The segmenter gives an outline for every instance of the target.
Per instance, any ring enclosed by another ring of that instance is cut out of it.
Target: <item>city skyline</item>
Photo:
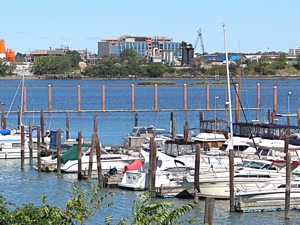
[[[98,43],[104,38],[117,38],[124,35],[145,36],[164,36],[172,38],[174,42],[185,41],[190,44],[196,44],[198,34],[197,31],[201,28],[205,53],[224,52],[223,24],[226,24],[228,49],[231,52],[240,52],[247,53],[279,51],[286,52],[291,48],[300,47],[299,32],[296,21],[300,21],[300,15],[291,10],[300,7],[300,2],[296,0],[285,2],[277,0],[266,0],[262,1],[256,0],[242,2],[237,0],[220,1],[215,3],[189,0],[183,2],[178,0],[168,1],[153,0],[149,2],[143,2],[135,0],[115,2],[107,1],[81,1],[77,0],[69,1],[60,1],[56,0],[50,1],[42,1],[30,0],[25,2],[14,0],[3,2],[1,14],[4,22],[0,28],[0,39],[5,40],[5,47],[24,54],[30,51],[50,48],[54,49],[66,46],[73,50],[86,49],[96,54],[98,50]],[[201,52],[201,46],[199,42],[195,52]]]

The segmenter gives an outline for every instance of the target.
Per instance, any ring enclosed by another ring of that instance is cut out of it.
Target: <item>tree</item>
[[[147,74],[149,77],[156,78],[161,77],[163,74],[164,73],[168,70],[166,66],[165,66],[161,63],[155,63],[151,62],[153,63],[149,63],[146,68]]]
[[[136,60],[137,56],[137,52],[133,49],[128,49],[130,48],[123,50],[120,55],[120,59],[123,61],[125,61],[128,60],[126,61]]]
[[[287,59],[285,53],[280,53],[279,57],[275,58],[273,65],[274,65],[274,69],[279,70],[285,69],[287,65]]]
[[[300,70],[300,54],[297,55],[296,64],[293,66],[298,70]]]

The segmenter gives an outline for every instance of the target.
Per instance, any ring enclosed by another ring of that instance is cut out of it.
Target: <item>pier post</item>
[[[6,122],[4,114],[4,103],[1,103],[1,125],[2,129],[6,129]]]
[[[199,197],[200,189],[199,185],[200,173],[200,145],[198,142],[196,145],[195,162],[195,167],[194,184],[194,203],[198,203],[199,201]]]
[[[185,84],[183,84],[183,110],[186,111],[187,109],[187,85]]]
[[[273,91],[273,120],[276,118],[277,114],[277,86],[274,86]]]
[[[77,88],[77,111],[80,112],[81,110],[81,92],[80,85],[78,85]]]
[[[214,207],[215,199],[211,197],[207,197],[205,201],[205,209],[204,220],[204,224],[213,225],[213,217]]]
[[[229,166],[230,180],[230,212],[234,212],[235,203],[234,188],[234,151],[235,150],[231,149],[229,151],[229,164],[230,162]]]
[[[156,83],[154,86],[154,110],[157,111],[158,109],[158,87]]]
[[[297,123],[300,128],[300,108],[298,108],[297,113]]]
[[[52,89],[51,85],[48,85],[48,111],[51,112],[52,110]]]
[[[134,125],[135,127],[138,126],[138,113],[135,113],[134,121]]]
[[[94,133],[98,134],[98,116],[96,115],[94,115]]]
[[[156,190],[155,192],[156,187],[155,182],[156,184],[156,171],[157,163],[156,165],[157,147],[156,142],[154,139],[154,137],[151,137],[150,140],[150,153],[149,158],[150,156],[149,162],[148,177],[149,175],[148,184],[148,191],[150,192],[150,196],[151,198],[155,198],[156,196]]]
[[[284,150],[286,151],[286,184],[285,201],[285,219],[290,219],[290,202],[291,184],[291,155],[288,151],[287,153],[288,150]],[[285,140],[287,143],[289,140],[289,138],[287,134]]]
[[[240,122],[240,87],[238,83],[237,82],[235,86],[236,94],[236,99],[235,101],[236,105],[236,109],[235,113],[236,111],[235,119],[236,123]]]
[[[188,140],[188,121],[186,121],[184,127],[184,141],[187,142]]]
[[[66,112],[66,140],[70,139],[69,138],[69,112]]]
[[[135,84],[131,84],[131,110],[134,111],[135,109],[135,100],[134,102],[135,98],[135,95],[134,90],[135,92],[134,85]]]
[[[95,146],[96,133],[93,133],[92,136],[91,148],[90,150],[89,161],[88,176],[87,181],[90,182],[91,182],[92,173],[93,169],[93,158]]]
[[[61,173],[61,130],[59,130],[61,129],[57,130],[57,175],[60,175]]]
[[[27,112],[27,88],[25,85],[23,88],[23,94],[22,92],[23,96],[23,103],[22,101],[23,107],[23,112]]]
[[[25,154],[24,150],[25,152],[25,130],[23,124],[21,127],[21,169],[24,169],[24,164]]]
[[[105,111],[105,105],[106,107],[105,103],[106,105],[105,98],[105,85],[102,85],[102,111]]]
[[[33,164],[33,145],[32,147],[33,143],[33,139],[32,141],[33,136],[32,131],[32,124],[33,123],[29,122],[29,157],[31,167]]]
[[[206,87],[206,109],[209,109],[210,107],[209,96],[210,98],[209,94],[210,96],[209,91],[209,85],[207,82]]]
[[[45,144],[44,135],[45,130],[44,125],[44,114],[43,109],[41,109],[40,114],[40,120],[41,134],[42,135],[41,138],[41,143],[44,144]]]
[[[261,95],[260,92],[261,94],[261,90],[260,87],[261,89],[260,83],[257,83],[257,105],[258,111],[261,107]],[[257,110],[256,119],[257,120],[259,120],[258,112]]]
[[[82,133],[80,130],[78,133],[78,178],[80,181],[83,177],[82,176],[82,161],[81,156],[82,158],[81,154],[82,150]]]
[[[100,139],[97,134],[96,141],[96,148],[97,164],[98,180],[98,185],[101,187],[103,187],[103,178],[102,173],[103,175],[102,171],[101,156],[101,154]]]
[[[41,169],[41,158],[40,143],[40,134],[41,136],[40,131],[40,127],[37,127],[37,158],[38,164],[37,162],[38,166],[38,172],[39,172],[43,171]]]
[[[176,120],[175,120],[173,112],[171,112],[170,121],[171,125],[170,123],[170,130],[171,136],[173,141],[175,141],[176,131]]]
[[[18,106],[18,128],[20,131],[21,127],[21,108],[22,107]]]

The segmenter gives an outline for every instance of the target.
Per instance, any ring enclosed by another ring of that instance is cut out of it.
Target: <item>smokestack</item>
[[[4,40],[0,40],[0,58],[6,58],[5,42]]]

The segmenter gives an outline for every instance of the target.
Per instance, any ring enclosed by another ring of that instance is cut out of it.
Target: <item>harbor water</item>
[[[93,132],[93,119],[97,114],[99,135],[103,145],[122,145],[124,136],[129,133],[134,125],[135,112],[128,112],[131,106],[131,85],[141,81],[129,80],[106,81],[98,80],[24,80],[27,88],[27,110],[33,112],[22,114],[22,123],[26,126],[30,122],[38,126],[40,121],[38,111],[42,109],[47,110],[48,99],[47,90],[48,85],[52,85],[52,110],[77,110],[77,85],[81,85],[81,110],[99,110],[99,112],[70,112],[70,137],[75,139],[81,130],[85,140],[90,140]],[[63,207],[67,200],[71,196],[73,183],[84,189],[88,189],[89,184],[85,181],[78,181],[76,175],[68,174],[56,175],[56,173],[39,173],[26,162],[25,169],[21,170],[20,160],[0,160],[0,192],[6,199],[19,205],[28,203],[41,204],[42,195],[46,195],[49,204]],[[144,110],[138,113],[138,125],[153,125],[160,128],[164,128],[169,132],[170,120],[170,114],[174,109],[174,116],[176,120],[176,133],[182,133],[184,124],[187,120],[190,128],[199,126],[199,109],[205,109],[205,85],[199,86],[187,86],[187,108],[193,110],[176,110],[183,108],[183,85],[199,81],[197,80],[173,80],[179,85],[175,86],[158,86],[158,108],[167,110],[145,112],[153,107],[153,86],[135,86],[135,110]],[[259,112],[254,110],[244,113],[251,119],[258,119],[264,122],[267,118],[268,109],[273,109],[273,88],[277,86],[278,102],[277,113],[296,113],[300,105],[300,80],[247,80],[242,88],[242,103],[244,108],[256,108],[256,94],[257,82],[261,87],[261,107],[264,109]],[[299,210],[291,211],[291,220],[284,220],[284,211],[248,213],[237,213],[229,212],[229,201],[215,201],[214,224],[299,224],[300,218]],[[122,218],[131,216],[131,203],[141,196],[142,192],[103,188],[103,193],[113,191],[116,195],[110,200],[114,202],[113,206],[98,211],[87,224],[104,224],[104,217],[112,214],[115,222]],[[16,111],[21,99],[21,91],[17,92],[21,80],[1,80],[0,85],[1,93],[0,100],[5,106],[8,127],[17,127],[17,114],[8,111]],[[224,108],[226,104],[226,85],[215,85],[210,87],[210,108]],[[65,129],[66,119],[65,113],[45,113],[45,128],[50,130]],[[200,217],[200,225],[203,220],[205,200],[201,200],[195,209],[186,216]],[[106,109],[115,110],[119,112],[101,112],[101,85],[106,86]],[[226,118],[226,113],[221,110],[204,111],[205,119],[212,119],[216,115],[222,119]],[[192,200],[171,198],[169,199],[154,199],[158,201],[172,201],[176,207]],[[280,116],[276,123],[286,123],[286,118]],[[292,125],[297,125],[297,118],[293,117],[291,121]],[[246,119],[241,115],[241,121]]]

